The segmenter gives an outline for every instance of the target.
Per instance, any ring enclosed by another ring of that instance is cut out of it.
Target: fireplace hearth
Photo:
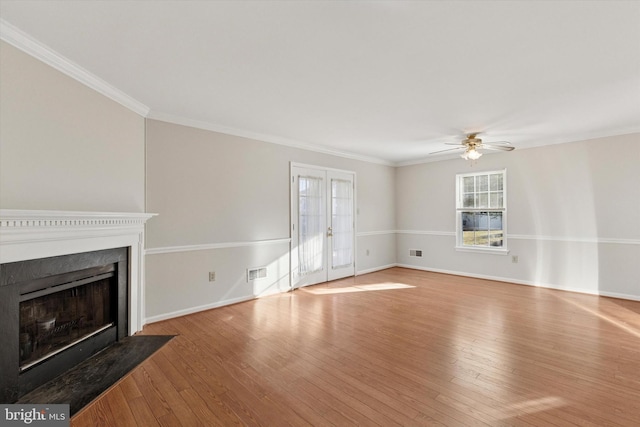
[[[0,370],[3,374],[0,384],[0,401],[12,402],[40,385],[61,374],[104,348],[128,335],[127,297],[128,293],[128,247],[95,251],[2,264],[0,272],[0,342],[5,343],[0,349]]]

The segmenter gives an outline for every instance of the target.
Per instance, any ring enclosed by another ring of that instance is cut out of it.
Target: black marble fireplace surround
[[[13,403],[30,391],[70,369],[101,350],[128,335],[128,287],[129,269],[128,264],[129,248],[119,248],[0,264],[0,403]],[[53,306],[66,298],[75,299],[67,305],[72,305],[74,310],[60,309],[57,316],[53,314],[56,310]],[[53,350],[53,355],[41,358],[45,346]]]

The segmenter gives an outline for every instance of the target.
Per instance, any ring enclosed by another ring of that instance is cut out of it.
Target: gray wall
[[[144,121],[142,117],[58,71],[4,42],[0,42],[0,207],[10,209],[74,210],[144,212]]]
[[[289,242],[290,190],[289,184],[290,162],[309,164],[356,172],[357,222],[357,271],[375,270],[395,263],[395,208],[393,204],[395,187],[395,171],[392,167],[343,158],[154,120],[147,120],[147,211],[160,214],[147,224],[147,316],[152,320],[247,299],[272,292],[285,291],[289,285]],[[257,282],[247,283],[246,268],[267,266],[269,276]],[[216,271],[216,282],[208,282],[208,271]]]
[[[640,281],[637,274],[637,266],[640,262],[640,166],[640,133],[482,156],[475,165],[461,160],[452,160],[397,168],[396,186],[397,238],[397,262],[401,265],[446,272],[616,296],[640,299]],[[460,173],[493,170],[507,168],[508,226],[509,256],[455,251],[455,174]],[[409,249],[423,249],[423,258],[409,257]],[[512,255],[518,255],[518,263],[512,263]]]

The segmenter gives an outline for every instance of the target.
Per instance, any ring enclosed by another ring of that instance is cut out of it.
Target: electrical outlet
[[[518,263],[519,260],[517,255],[513,255],[512,258],[512,263]]]
[[[214,282],[216,279],[216,275],[215,271],[211,271],[213,272],[209,272],[209,282]]]

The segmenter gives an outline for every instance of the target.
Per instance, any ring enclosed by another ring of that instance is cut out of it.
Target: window
[[[507,253],[506,236],[506,170],[466,174],[457,174],[456,179],[456,220],[457,248],[502,253]]]

